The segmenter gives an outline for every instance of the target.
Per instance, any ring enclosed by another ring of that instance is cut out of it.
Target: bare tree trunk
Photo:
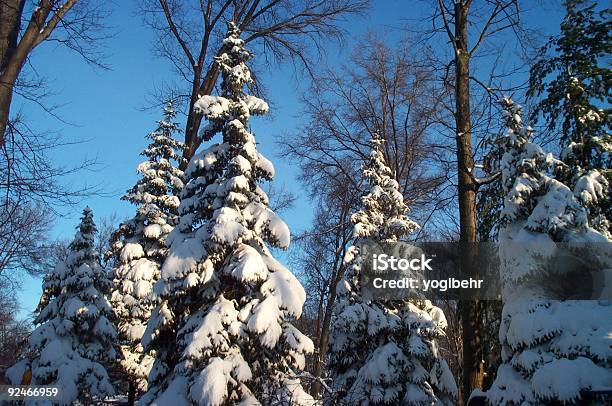
[[[21,25],[21,16],[25,4],[25,0],[7,0],[5,1],[0,1],[0,147],[4,145],[6,130],[8,123],[10,106],[12,99],[13,88],[17,77],[14,72],[15,70],[9,62],[13,60],[13,56],[17,48],[17,41]]]
[[[468,17],[469,5],[462,2],[455,2],[455,42],[456,46],[455,67],[456,80],[455,89],[455,108],[458,184],[458,190],[460,225],[460,242],[465,243],[467,248],[473,248],[473,243],[477,241],[476,198],[477,187],[470,172],[474,166],[474,161],[471,143],[470,82],[470,56],[468,46]],[[463,331],[463,396],[465,403],[473,389],[482,388],[483,376],[481,365],[482,356],[481,337],[483,333],[480,321],[480,304],[478,300],[461,302],[461,316]],[[468,249],[462,259],[462,271],[464,272],[473,266],[471,249]]]
[[[0,76],[0,148],[4,146],[9,122],[10,112],[10,107],[12,100],[14,87],[21,69],[25,61],[25,57],[21,63],[15,61],[10,63]]]
[[[133,406],[135,405],[136,395],[136,386],[133,381],[129,381],[128,392],[128,406]]]
[[[195,153],[201,142],[198,132],[202,120],[202,116],[195,113],[194,108],[195,103],[201,95],[211,95],[218,76],[218,69],[213,65],[207,72],[201,87],[197,88],[197,83],[200,81],[198,77],[194,83],[194,90],[190,99],[187,122],[185,130],[185,147],[183,151],[183,159],[180,169],[185,170],[188,163]]]
[[[316,359],[313,371],[313,375],[318,378],[321,378],[329,344],[329,337],[331,326],[331,321],[336,295],[336,287],[338,282],[343,275],[344,272],[343,265],[340,265],[338,272],[334,276],[330,283],[328,299],[326,306],[319,337],[318,344],[319,353]],[[312,395],[317,399],[320,395],[322,386],[319,381],[315,381],[312,386]],[[342,258],[340,258],[340,263],[342,262]]]
[[[10,111],[10,106],[12,99],[12,94],[14,82],[8,84],[4,81],[4,77],[0,77],[0,147],[4,146],[5,143],[6,133]]]
[[[25,0],[4,0],[0,2],[0,73],[4,71],[7,62],[16,47],[18,37],[21,26],[21,16],[25,4]]]

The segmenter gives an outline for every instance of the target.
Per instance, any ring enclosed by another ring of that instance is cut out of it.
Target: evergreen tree
[[[261,99],[245,94],[244,87],[253,81],[246,63],[251,57],[235,25],[230,23],[228,34],[215,61],[222,76],[221,96],[203,96],[195,107],[210,123],[209,129],[222,132],[223,141],[194,156],[186,170],[187,182],[181,199],[180,222],[168,239],[171,243],[170,253],[161,270],[161,278],[155,288],[162,300],[153,313],[142,341],[145,346],[156,351],[156,361],[149,378],[149,390],[141,400],[142,404],[208,405],[263,404],[309,404],[313,400],[302,388],[297,375],[304,366],[304,354],[313,350],[313,342],[291,325],[291,318],[300,316],[306,293],[295,277],[272,256],[266,244],[286,249],[290,238],[288,227],[269,209],[267,196],[258,185],[259,180],[272,180],[274,169],[272,164],[257,151],[255,138],[247,129],[249,116],[268,112],[268,105]]]
[[[502,362],[493,385],[487,393],[488,401],[494,405],[536,405],[556,403],[575,404],[580,400],[580,391],[602,387],[609,387],[612,383],[612,352],[609,336],[612,307],[609,301],[566,301],[539,299],[536,293],[532,298],[516,298],[508,288],[517,288],[528,277],[536,277],[544,271],[536,259],[524,248],[571,242],[605,243],[610,241],[588,225],[587,211],[568,187],[552,176],[566,166],[529,141],[533,130],[521,123],[521,107],[509,99],[503,99],[508,130],[504,138],[505,152],[501,160],[502,182],[505,194],[500,241],[501,276],[504,287],[504,304],[499,337],[502,345]]]
[[[109,320],[112,312],[110,304],[104,295],[109,292],[110,282],[99,266],[97,255],[94,249],[94,234],[96,230],[91,209],[85,208],[74,239],[70,245],[67,259],[57,264],[54,270],[46,276],[43,285],[43,295],[38,308],[39,314],[33,322],[39,326],[31,333],[28,342],[30,357],[19,362],[7,371],[7,376],[12,384],[19,384],[25,372],[30,369],[32,376],[30,385],[50,385],[60,388],[58,404],[72,404],[77,400],[88,404],[115,393],[102,362],[114,361],[116,357],[113,341],[116,335],[115,329]]]
[[[122,223],[112,238],[112,254],[114,258],[114,287],[111,300],[116,318],[123,356],[121,366],[130,383],[130,394],[133,398],[135,390],[145,391],[148,375],[154,358],[144,353],[140,342],[152,309],[155,304],[151,293],[154,283],[159,279],[160,269],[169,252],[164,241],[177,222],[179,201],[178,196],[183,187],[183,172],[177,168],[181,158],[182,143],[172,138],[174,134],[179,133],[180,129],[174,121],[176,114],[171,100],[165,106],[163,119],[157,122],[158,126],[156,130],[146,136],[152,141],[141,154],[148,159],[137,166],[137,170],[141,176],[137,182],[122,199],[138,206],[134,218]]]
[[[548,50],[554,50],[555,55],[551,57],[542,56],[531,68],[529,96],[542,97],[536,105],[533,118],[540,114],[545,118],[547,126],[552,130],[561,128],[560,146],[563,152],[561,157],[568,167],[564,174],[559,174],[560,180],[571,188],[581,188],[585,182],[595,179],[605,187],[597,194],[582,195],[575,189],[575,194],[588,209],[590,222],[594,228],[611,238],[612,204],[608,187],[612,179],[612,138],[609,131],[612,120],[612,112],[610,108],[612,76],[612,71],[606,63],[612,51],[612,9],[608,8],[598,11],[598,3],[590,0],[565,0],[566,16],[562,22],[560,35],[551,39],[541,52],[544,56]]]
[[[440,358],[436,339],[442,335],[447,323],[443,312],[428,301],[387,301],[383,300],[363,301],[360,292],[360,275],[363,259],[357,246],[351,246],[346,257],[347,273],[339,285],[329,349],[329,367],[337,395],[341,404],[380,405],[406,405],[439,404],[452,405],[457,389],[454,379],[445,361]],[[419,227],[406,216],[408,209],[380,149],[381,140],[373,138],[371,155],[363,170],[364,177],[369,181],[371,189],[362,199],[363,209],[351,216],[354,227],[354,236],[357,240],[367,238],[379,243],[394,243]]]

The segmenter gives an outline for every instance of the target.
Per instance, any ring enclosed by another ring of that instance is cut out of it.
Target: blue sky
[[[172,70],[167,62],[152,55],[151,46],[154,39],[152,33],[142,23],[134,2],[115,2],[108,20],[117,35],[105,42],[108,56],[105,61],[112,67],[110,71],[96,70],[84,63],[80,57],[65,49],[51,44],[43,44],[34,54],[33,63],[39,73],[48,79],[51,89],[57,93],[50,101],[65,104],[58,112],[63,119],[77,125],[67,125],[53,118],[31,105],[23,105],[18,98],[12,106],[14,112],[21,107],[38,130],[59,130],[66,139],[83,140],[87,142],[57,150],[53,157],[58,164],[70,166],[87,157],[96,158],[99,163],[94,172],[86,171],[68,181],[76,185],[87,184],[101,186],[109,196],[85,199],[77,210],[67,211],[57,220],[52,237],[71,239],[82,207],[90,206],[98,218],[105,217],[116,211],[121,219],[130,216],[134,209],[118,198],[137,181],[135,167],[141,160],[140,152],[146,144],[145,135],[153,129],[160,114],[157,110],[142,110],[151,91],[165,80],[172,80]],[[296,206],[283,216],[294,234],[308,226],[312,217],[312,208],[296,179],[297,171],[293,163],[278,155],[275,140],[282,134],[298,131],[301,124],[299,94],[306,89],[306,78],[296,76],[290,64],[274,68],[262,75],[271,107],[271,117],[253,120],[252,125],[262,152],[275,163],[277,175],[275,181],[284,185],[299,196]],[[390,38],[398,35],[389,33],[389,29],[404,26],[408,19],[421,20],[427,11],[426,3],[407,0],[375,1],[372,9],[366,18],[355,19],[345,24],[349,35],[345,44],[328,46],[328,65],[336,66],[349,54],[359,36],[369,31],[385,33]],[[560,19],[560,7],[551,6],[541,7],[535,5],[525,17],[529,26],[540,27],[547,33],[554,31]],[[39,279],[25,277],[19,297],[21,306],[20,317],[27,317],[36,307],[41,291]]]

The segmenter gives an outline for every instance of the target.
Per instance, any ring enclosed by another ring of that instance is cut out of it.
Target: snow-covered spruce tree
[[[295,277],[271,255],[266,243],[286,249],[290,237],[288,227],[268,207],[267,196],[258,185],[259,180],[271,180],[274,173],[273,165],[257,151],[255,138],[247,129],[249,116],[267,112],[268,107],[264,100],[245,94],[244,87],[251,82],[250,70],[245,63],[251,58],[235,25],[230,24],[216,63],[222,76],[221,96],[203,96],[195,106],[223,136],[223,141],[194,156],[186,171],[187,180],[180,208],[180,223],[170,235],[171,251],[161,270],[161,279],[155,288],[162,300],[152,315],[142,343],[159,354],[149,378],[149,390],[139,401],[143,404],[203,405],[312,404],[312,399],[302,388],[297,376],[304,365],[304,354],[313,350],[313,343],[290,323],[291,318],[300,316],[306,293]]]
[[[389,301],[383,300],[363,301],[360,292],[360,275],[363,259],[357,246],[351,246],[346,257],[347,273],[339,284],[330,341],[328,365],[333,383],[335,395],[341,404],[377,405],[426,405],[435,404],[452,405],[457,391],[456,384],[447,364],[440,356],[436,339],[441,336],[447,323],[442,310],[427,301]],[[381,151],[381,140],[373,138],[371,155],[363,170],[363,175],[369,182],[371,189],[362,199],[363,209],[352,216],[354,227],[354,236],[357,240],[367,238],[380,243],[394,243],[419,227],[406,216],[408,209]]]
[[[575,404],[580,400],[580,391],[612,386],[612,349],[609,336],[612,317],[612,306],[609,301],[557,301],[534,298],[511,299],[506,288],[499,336],[502,346],[502,363],[492,386],[486,394],[491,405],[539,405],[552,403]],[[516,249],[516,244],[540,245],[567,242],[607,242],[607,238],[588,226],[587,211],[568,187],[550,175],[565,165],[529,141],[532,130],[521,123],[521,107],[509,99],[503,99],[508,130],[505,136],[505,152],[501,161],[502,181],[505,194],[500,241],[501,276],[505,287],[515,286],[535,272],[543,272],[538,267],[529,265],[530,258],[525,251]],[[582,193],[591,193],[596,187],[592,185]]]
[[[612,52],[612,9],[603,7],[593,0],[565,0],[566,14],[561,24],[560,33],[551,39],[542,50],[542,57],[531,67],[529,97],[540,97],[533,112],[534,119],[541,113],[549,129],[560,131],[560,146],[563,152],[561,158],[567,166],[567,170],[557,175],[558,179],[575,191],[577,197],[587,209],[591,226],[612,239],[612,201],[610,197],[609,184],[612,180],[612,137],[609,132],[612,119],[612,110],[610,106],[612,71],[606,62]],[[603,185],[605,189],[582,196],[577,192],[592,179]],[[545,56],[548,50],[555,51],[553,56]]]
[[[168,101],[165,107],[163,120],[158,121],[158,128],[146,136],[152,141],[141,154],[147,159],[138,166],[137,170],[141,177],[122,199],[137,206],[136,215],[131,219],[121,224],[113,236],[111,249],[114,260],[114,287],[111,300],[121,343],[122,358],[121,366],[128,379],[132,397],[135,391],[145,391],[149,372],[154,358],[144,353],[140,342],[155,303],[151,294],[154,283],[159,279],[160,269],[168,253],[165,241],[166,237],[174,227],[177,221],[179,201],[178,196],[183,187],[183,173],[178,167],[181,161],[182,144],[173,138],[173,134],[180,132],[174,120],[176,116],[172,101]]]
[[[77,400],[89,405],[96,399],[101,399],[115,393],[102,362],[114,361],[116,354],[113,342],[117,332],[109,320],[112,312],[110,304],[104,295],[110,291],[110,282],[99,266],[97,255],[94,249],[94,234],[96,230],[91,209],[85,208],[74,239],[70,245],[67,259],[57,264],[54,270],[45,277],[43,285],[43,295],[38,309],[39,313],[34,322],[38,326],[31,334],[28,340],[30,358],[22,360],[7,371],[7,376],[12,384],[19,384],[25,372],[30,369],[32,376],[30,385],[52,385],[60,388],[60,398],[57,402],[63,405],[73,404]]]

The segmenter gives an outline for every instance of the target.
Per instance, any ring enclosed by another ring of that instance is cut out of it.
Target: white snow
[[[269,111],[269,107],[267,103],[263,100],[254,96],[250,95],[245,95],[245,101],[248,107],[250,114],[256,115],[257,114],[259,115],[267,113]]]
[[[255,282],[266,279],[268,275],[268,270],[266,265],[258,251],[254,248],[244,244],[240,244],[235,250],[227,270],[235,278],[244,282]]]
[[[230,101],[226,98],[219,96],[204,95],[199,98],[194,105],[194,112],[204,115],[208,119],[212,120],[220,118],[226,114],[229,109]]]
[[[195,268],[199,260],[201,260],[205,254],[202,242],[197,238],[188,238],[181,243],[174,249],[172,251],[164,263],[161,270],[161,277],[164,279],[176,279],[179,277],[187,275],[191,270]]]
[[[146,226],[143,231],[144,236],[148,238],[154,239],[159,238],[162,234],[162,229],[161,225],[157,224],[152,224],[147,226]]]
[[[121,252],[120,257],[123,262],[128,262],[135,259],[138,259],[144,256],[144,251],[142,247],[139,243],[127,243],[124,247]]]

